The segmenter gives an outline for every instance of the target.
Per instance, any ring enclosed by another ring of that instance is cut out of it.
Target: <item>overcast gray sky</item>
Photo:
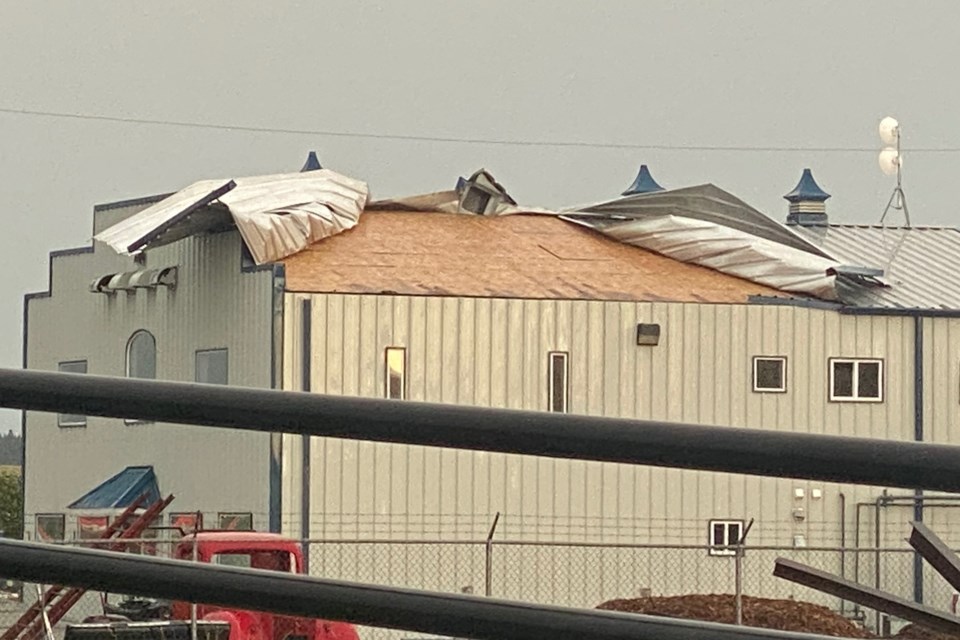
[[[446,1],[192,2],[0,0],[0,198],[6,230],[0,237],[4,268],[0,284],[0,367],[20,366],[22,295],[46,287],[48,252],[89,243],[93,204],[179,189],[194,180],[300,169],[307,150],[317,149],[325,166],[368,181],[375,197],[450,188],[458,176],[484,165],[523,203],[550,206],[574,205],[615,196],[627,186],[643,161],[666,188],[713,182],[780,220],[785,214],[784,195],[807,165],[832,196],[827,211],[836,221],[878,222],[893,184],[877,167],[877,122],[888,113],[899,118],[904,132],[904,183],[914,224],[956,224],[956,178],[960,165],[959,2],[952,0],[902,2],[871,0],[784,2],[750,0],[549,2],[545,0]],[[203,128],[31,115],[8,110],[286,130],[279,132]],[[0,411],[0,429],[19,428],[19,414]],[[296,134],[289,130],[363,135]]]

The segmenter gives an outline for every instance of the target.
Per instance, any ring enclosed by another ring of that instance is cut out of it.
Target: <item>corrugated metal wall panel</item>
[[[385,347],[406,346],[408,390],[410,399],[542,410],[547,408],[547,352],[569,351],[570,412],[906,439],[913,438],[912,379],[912,326],[909,319],[843,316],[823,310],[770,306],[313,295],[313,391],[383,397]],[[312,533],[324,537],[482,537],[496,511],[504,512],[498,535],[506,538],[703,543],[709,518],[758,518],[751,538],[754,543],[792,543],[794,534],[804,534],[808,545],[839,542],[839,491],[844,490],[848,504],[875,498],[881,490],[706,473],[391,445],[320,440],[314,450]],[[886,401],[879,404],[830,402],[827,398],[828,357],[884,357]],[[759,355],[786,356],[788,393],[768,394],[752,392],[752,358]],[[657,322],[663,327],[659,347],[637,347],[634,338],[637,322]],[[794,522],[794,508],[804,507],[803,520]],[[811,488],[822,489],[823,498],[809,499]],[[907,518],[884,526],[894,532]],[[794,498],[795,487],[807,491],[803,499]],[[852,525],[852,505],[846,519]]]
[[[178,265],[178,287],[110,296],[88,292],[88,286],[95,276],[136,269],[135,263],[99,246],[96,252],[57,257],[53,261],[52,296],[29,301],[28,366],[35,369],[56,370],[60,360],[87,359],[89,373],[124,376],[126,343],[137,329],[149,329],[157,341],[157,375],[162,379],[193,381],[196,350],[227,347],[230,384],[268,388],[271,384],[272,272],[241,273],[240,236],[228,233],[185,240],[148,253],[148,268]],[[62,512],[66,504],[128,464],[154,464],[163,490],[178,496],[170,511],[205,510],[215,522],[217,511],[253,511],[255,527],[268,527],[269,435],[161,424],[127,426],[120,420],[89,418],[86,428],[58,428],[56,415],[30,412],[27,419],[26,492],[27,526],[31,527],[36,512]],[[49,474],[50,467],[59,470],[54,477]]]

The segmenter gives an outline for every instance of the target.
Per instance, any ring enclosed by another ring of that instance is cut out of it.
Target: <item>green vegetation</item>
[[[22,502],[21,477],[18,467],[0,469],[0,528],[4,537],[13,538],[22,538]]]

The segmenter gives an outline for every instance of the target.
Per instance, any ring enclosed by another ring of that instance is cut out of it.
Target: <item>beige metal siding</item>
[[[956,444],[960,439],[960,318],[928,318],[923,321],[924,327],[923,332],[925,356],[923,377],[924,389],[925,439],[934,442]]]
[[[192,382],[196,349],[227,347],[230,384],[257,387],[271,387],[272,272],[241,273],[240,239],[234,232],[190,239],[148,253],[148,267],[178,265],[179,281],[175,290],[141,291],[111,296],[89,292],[88,285],[97,276],[136,268],[133,262],[99,246],[97,252],[57,257],[53,260],[52,295],[28,301],[28,367],[55,371],[60,360],[87,359],[89,373],[124,376],[126,343],[134,331],[147,328],[157,340],[157,377]],[[253,511],[256,528],[268,527],[269,434],[158,424],[125,425],[122,420],[89,418],[86,428],[58,428],[55,414],[29,413],[26,426],[26,506],[28,530],[34,526],[33,513],[64,512],[65,505],[127,465],[153,464],[163,491],[177,495],[170,511],[203,510],[215,526],[217,511]]]
[[[409,399],[542,410],[547,406],[547,351],[570,351],[570,411],[577,413],[901,439],[913,438],[912,367],[912,320],[903,318],[842,316],[829,311],[793,307],[332,295],[312,295],[312,387],[315,392],[380,397],[384,395],[384,348],[406,346]],[[750,540],[756,544],[792,544],[794,534],[803,534],[808,545],[838,544],[840,535],[840,491],[847,497],[848,543],[853,539],[853,504],[876,498],[880,489],[607,464],[317,438],[313,445],[311,535],[330,538],[477,538],[484,535],[496,511],[504,513],[497,535],[505,539],[705,543],[709,518],[757,518]],[[885,360],[884,403],[828,402],[829,357],[879,357]],[[787,394],[765,394],[752,392],[752,356],[787,356]],[[637,322],[657,322],[663,327],[659,346],[637,347],[634,338]],[[285,460],[288,487],[299,482],[297,462]],[[902,513],[902,523],[889,523],[899,546],[910,514]],[[303,295],[287,294],[287,309],[298,309]],[[295,385],[300,372],[288,368],[284,384]],[[299,323],[290,323],[286,341],[296,340]],[[792,512],[802,506],[805,520],[795,524]],[[823,490],[823,498],[811,499],[811,489]],[[794,498],[794,488],[804,488],[805,498]]]

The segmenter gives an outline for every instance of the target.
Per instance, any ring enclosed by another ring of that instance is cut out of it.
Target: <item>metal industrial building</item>
[[[454,191],[371,202],[365,185],[312,165],[299,174],[200,183],[175,194],[95,207],[93,247],[51,253],[49,291],[27,296],[24,313],[24,367],[439,402],[936,442],[952,442],[960,411],[960,232],[952,228],[850,226],[829,222],[822,192],[808,171],[789,195],[788,225],[779,224],[712,185],[664,191],[645,169],[622,197],[571,212],[522,208],[483,170],[460,182]],[[787,546],[902,546],[911,519],[921,518],[950,539],[951,499],[869,488],[607,464],[142,423],[28,412],[24,415],[26,532],[74,538],[80,513],[67,508],[84,492],[129,466],[151,466],[165,491],[177,495],[174,518],[200,510],[206,524],[277,530],[302,538],[478,540],[500,512],[497,535],[516,541],[726,545],[754,518],[750,544]],[[916,582],[886,589],[919,596],[924,580],[917,569]],[[311,196],[287,201],[275,202],[277,193]],[[710,564],[727,552],[719,549],[699,561]],[[655,588],[669,592],[670,576]]]

